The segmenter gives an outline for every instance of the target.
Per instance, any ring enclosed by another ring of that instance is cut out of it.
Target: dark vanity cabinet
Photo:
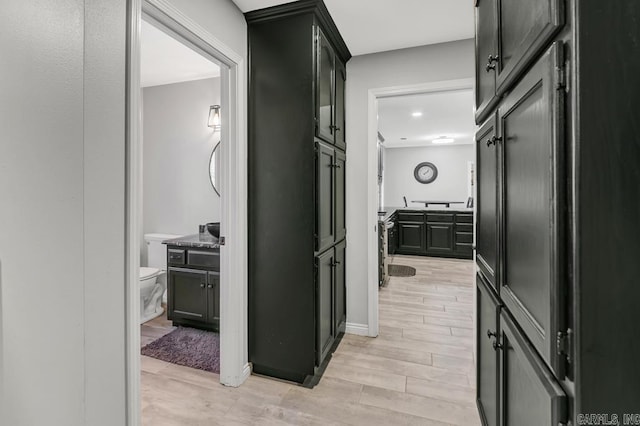
[[[573,425],[597,422],[623,424],[640,406],[640,341],[637,330],[637,302],[640,298],[640,288],[637,284],[640,225],[640,205],[637,201],[640,176],[633,162],[640,157],[636,116],[640,108],[640,57],[637,53],[640,2],[633,0],[606,2],[594,0],[477,0],[476,5],[476,122],[481,125],[476,135],[477,169],[477,337],[478,341],[477,400],[484,425]],[[495,98],[491,94],[491,72],[495,75]],[[497,364],[489,346],[494,345],[498,359]]]
[[[248,150],[249,302],[249,358],[255,372],[311,385],[315,384],[346,325],[346,285],[345,280],[346,256],[346,178],[345,100],[346,64],[351,56],[323,2],[319,0],[302,0],[247,13],[249,48]]]
[[[426,228],[424,212],[419,212],[403,211],[398,213],[398,254],[426,254]]]
[[[486,119],[502,96],[514,82],[518,80],[554,36],[563,26],[565,18],[565,0],[476,0],[476,122],[479,124]]]
[[[168,245],[167,253],[168,273],[167,318],[173,321],[173,325],[181,325],[218,331],[220,318],[220,284],[219,249],[195,248]]]

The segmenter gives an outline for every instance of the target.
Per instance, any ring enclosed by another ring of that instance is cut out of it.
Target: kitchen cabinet
[[[346,157],[344,90],[347,63],[351,55],[322,0],[306,0],[247,12],[249,68],[248,127],[248,298],[249,359],[254,372],[312,386],[318,381],[345,327],[346,307],[344,241],[346,237],[345,195]]]
[[[204,329],[215,330],[219,329],[220,315],[220,288],[219,265],[219,249],[187,248],[168,245],[167,255],[168,271],[167,318],[173,321],[173,325],[181,325]]]
[[[423,222],[412,222],[398,221],[399,244],[398,251],[401,254],[426,254],[426,224]]]
[[[502,426],[577,424],[585,422],[584,413],[602,413],[606,420],[636,412],[640,395],[640,370],[636,369],[640,353],[635,316],[640,289],[637,284],[640,225],[640,204],[637,199],[639,177],[631,159],[640,158],[640,147],[637,143],[638,127],[632,113],[640,109],[637,44],[640,2],[629,0],[610,2],[568,0],[510,1],[477,0],[477,30],[480,34],[494,23],[497,53],[487,65],[487,51],[493,44],[479,36],[476,53],[476,77],[485,75],[488,64],[496,74],[496,102],[476,112],[476,123],[486,123],[477,133],[478,171],[478,229],[477,236],[479,280],[494,278],[501,313],[499,422]],[[492,3],[497,10],[493,19],[478,9]],[[496,136],[496,144],[487,149],[483,142]],[[486,395],[479,394],[479,405],[486,405]],[[477,97],[485,100],[485,94],[480,87]],[[493,263],[494,235],[498,240]],[[497,196],[496,213],[492,210]]]
[[[564,117],[563,102],[564,90],[559,88],[556,70],[563,65],[561,42],[553,44],[505,99],[498,111],[498,116],[503,154],[503,226],[504,272],[499,290],[501,298],[535,347],[556,374],[562,374],[563,358],[557,353],[556,336],[565,329],[564,294],[562,281],[565,249],[562,237],[564,233],[564,153],[565,149],[563,133],[556,130]]]
[[[502,311],[500,317],[500,342],[495,343],[500,353],[500,402],[502,406],[501,413],[503,417],[502,424],[506,426],[533,426],[566,424],[568,419],[568,411],[566,394],[545,363],[541,360],[533,347],[529,344],[527,339],[522,335],[507,311]]]
[[[478,195],[476,204],[477,214],[477,238],[476,259],[478,266],[494,290],[498,291],[496,276],[498,269],[497,263],[498,257],[498,210],[499,172],[498,168],[499,160],[499,151],[502,145],[497,133],[495,116],[484,124],[476,134],[477,186]]]
[[[477,0],[476,6],[476,122],[480,125],[487,117],[501,96],[507,92],[519,79],[553,37],[563,27],[565,16],[565,0],[541,0],[537,1],[519,0],[508,1],[496,0]],[[492,94],[492,87],[496,88]]]
[[[477,399],[478,411],[485,426],[498,426],[500,418],[499,371],[499,360],[498,341],[500,334],[499,323],[500,303],[497,297],[481,275],[477,275],[476,300],[477,305],[476,314],[477,334],[476,332],[477,362],[478,369],[476,379]]]

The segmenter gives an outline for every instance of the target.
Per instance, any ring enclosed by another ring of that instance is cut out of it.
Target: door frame
[[[378,160],[377,156],[378,126],[378,100],[382,98],[447,91],[474,89],[475,85],[474,78],[446,80],[427,83],[371,89],[368,92],[368,124],[367,173],[368,191],[367,214],[368,229],[372,230],[368,237],[368,282],[368,336],[375,337],[379,334],[378,267],[378,232],[377,228],[378,222],[378,199],[377,174]]]
[[[221,72],[221,104],[227,106],[221,110],[221,233],[226,239],[226,245],[221,247],[220,332],[220,382],[224,385],[237,387],[247,379],[251,371],[248,359],[247,298],[247,190],[246,65],[242,56],[172,5],[166,0],[128,0],[127,9],[126,139],[126,233],[125,274],[126,312],[125,316],[126,338],[125,352],[127,425],[139,425],[141,420],[140,399],[140,366],[139,289],[140,237],[142,229],[142,147],[140,117],[141,98],[140,77],[140,31],[142,18],[154,23],[172,36],[220,64]]]

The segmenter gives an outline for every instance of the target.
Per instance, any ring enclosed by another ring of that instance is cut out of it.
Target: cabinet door
[[[500,281],[500,296],[534,346],[558,376],[562,378],[564,362],[557,354],[556,333],[563,331],[564,305],[563,289],[565,261],[563,219],[565,202],[563,182],[566,182],[563,165],[563,92],[557,80],[556,68],[562,66],[562,44],[558,42],[552,46],[507,97],[499,110],[499,125],[503,142],[503,231],[504,263]]]
[[[475,45],[476,57],[476,89],[475,93],[476,111],[476,122],[479,124],[485,117],[497,100],[495,89],[496,80],[495,63],[494,58],[498,56],[497,45],[497,0],[478,0],[476,3],[475,13],[476,47]]]
[[[201,321],[207,321],[207,300],[206,296],[207,272],[205,271],[177,268],[169,268],[169,275],[168,312],[169,319],[176,320],[183,319]]]
[[[207,312],[208,322],[209,322],[215,325],[219,325],[220,315],[220,272],[208,272],[207,295]]]
[[[346,156],[343,152],[336,150],[335,153],[335,193],[335,241],[342,241],[346,236],[346,178]]]
[[[333,271],[334,273],[334,250],[331,249],[316,258],[317,269],[316,286],[317,291],[316,298],[316,332],[317,344],[316,348],[317,358],[317,365],[321,364],[332,345],[335,337],[333,318],[334,282]]]
[[[334,194],[335,189],[334,180],[335,153],[334,149],[322,143],[318,142],[316,146],[316,251],[323,251],[332,245],[335,241]]]
[[[399,230],[399,243],[398,252],[402,254],[424,254],[426,251],[426,232],[424,223],[410,222],[398,222]]]
[[[335,246],[335,268],[334,270],[335,276],[334,321],[334,328],[336,335],[345,331],[346,321],[346,242],[342,241]]]
[[[564,0],[498,0],[499,28],[499,46],[496,88],[499,95],[507,91],[537,57],[539,53],[562,27],[564,23]]]
[[[341,149],[346,150],[346,143],[345,132],[346,128],[345,111],[345,98],[346,76],[346,72],[345,65],[340,60],[336,59],[336,63],[335,80],[336,84],[335,91],[335,126],[334,130],[335,138],[335,145]]]
[[[333,49],[322,31],[318,27],[317,62],[317,90],[316,99],[317,109],[316,114],[317,120],[316,135],[328,142],[334,143],[334,132],[335,126],[334,119],[334,108],[335,102],[334,93],[335,55]]]
[[[454,240],[454,227],[453,223],[427,223],[427,244],[426,249],[427,253],[438,254],[450,254],[454,252],[455,245]]]
[[[476,378],[477,400],[479,411],[485,426],[499,426],[499,378],[498,374],[499,356],[497,341],[500,335],[499,328],[499,303],[497,298],[479,273],[476,278],[477,282],[477,312],[477,369]]]
[[[486,123],[476,134],[477,168],[477,224],[476,259],[478,266],[493,288],[497,291],[496,282],[496,277],[498,253],[498,199],[497,195],[499,186],[498,177],[498,149],[500,144],[496,132],[496,126],[495,117]]]
[[[567,418],[567,399],[563,390],[547,367],[530,345],[525,337],[521,335],[517,327],[511,319],[507,312],[503,310],[500,317],[501,351],[500,373],[501,377],[502,426],[533,426],[566,424]]]

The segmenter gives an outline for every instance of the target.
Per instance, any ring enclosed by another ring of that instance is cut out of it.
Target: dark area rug
[[[400,277],[411,277],[416,275],[416,269],[412,267],[408,266],[391,264],[388,268],[389,276]]]
[[[215,373],[220,373],[220,344],[219,333],[215,332],[200,330],[187,327],[178,327],[177,329],[161,337],[142,348],[141,353],[144,355],[168,362]]]

